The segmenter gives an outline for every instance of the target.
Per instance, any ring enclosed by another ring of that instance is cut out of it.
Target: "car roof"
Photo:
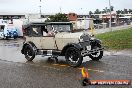
[[[23,25],[23,28],[27,28],[27,27],[31,26],[44,25],[42,26],[49,25],[61,25],[59,24],[64,25],[71,25],[73,23],[69,22],[32,22],[30,23],[29,23],[25,25]]]
[[[69,24],[73,24],[70,22],[33,22],[29,24],[32,25],[51,25],[49,24],[53,25],[54,23],[54,25],[57,24],[59,25],[60,24],[64,25]]]

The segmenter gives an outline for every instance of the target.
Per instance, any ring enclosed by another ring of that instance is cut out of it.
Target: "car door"
[[[43,36],[41,40],[42,48],[43,49],[48,49],[46,50],[51,49],[49,50],[53,49],[57,49],[55,41],[55,36],[56,35],[52,34],[53,33],[52,31],[52,30],[51,26],[47,27],[46,25],[45,27],[41,27],[42,31],[43,30],[42,34],[43,32]],[[52,32],[51,34],[50,32],[51,32]]]
[[[42,40],[41,38],[42,49],[48,49],[46,50],[51,49],[57,49],[55,42],[55,40],[54,36],[43,36]]]
[[[42,35],[41,30],[41,26],[31,26],[30,30],[31,28],[31,36],[27,39],[28,41],[32,41],[38,49],[42,49],[42,45],[41,40],[43,36]]]

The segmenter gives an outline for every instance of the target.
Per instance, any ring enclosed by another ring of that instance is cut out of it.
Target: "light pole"
[[[39,6],[40,8],[40,16],[42,14],[41,10],[41,6]]]
[[[111,19],[112,21],[111,9],[111,1],[109,0],[109,4],[110,14],[109,26],[109,27],[112,32],[111,21],[112,23]]]
[[[42,13],[41,8],[41,0],[40,1],[40,7],[39,5],[40,11],[40,20],[41,18]]]

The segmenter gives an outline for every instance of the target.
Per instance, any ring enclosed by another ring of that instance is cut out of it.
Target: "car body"
[[[2,24],[4,25],[0,25],[0,38],[6,38],[6,39],[10,38],[14,38],[14,39],[18,37],[18,33],[16,28],[13,26],[9,26],[6,24]]]
[[[73,33],[72,31],[73,28],[72,23],[68,22],[46,22],[44,23],[31,23],[28,25],[26,25],[25,32],[25,42],[24,40],[22,51],[21,49],[22,54],[24,54],[27,60],[32,61],[35,57],[37,55],[42,55],[51,56],[56,58],[59,56],[65,56],[66,60],[70,66],[76,67],[81,65],[83,58],[83,57],[88,56],[93,60],[97,60],[101,59],[103,55],[103,51],[101,45],[101,41],[97,39],[91,37],[87,32],[81,33]],[[91,55],[93,54],[96,54],[99,53],[99,56],[95,57]]]

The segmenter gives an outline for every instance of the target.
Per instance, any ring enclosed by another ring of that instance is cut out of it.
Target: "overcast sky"
[[[63,13],[75,12],[76,13],[88,13],[89,11],[93,11],[98,8],[99,9],[101,10],[104,9],[104,8],[109,6],[109,0],[42,0],[41,4],[42,6],[42,13],[56,13],[60,12],[60,8]],[[0,12],[9,12],[24,13],[22,12],[27,13],[39,13],[39,7],[40,3],[39,1],[41,0],[0,0]],[[132,9],[132,0],[111,0],[111,5],[115,7],[114,8],[115,10],[120,9],[125,9],[123,8]]]

